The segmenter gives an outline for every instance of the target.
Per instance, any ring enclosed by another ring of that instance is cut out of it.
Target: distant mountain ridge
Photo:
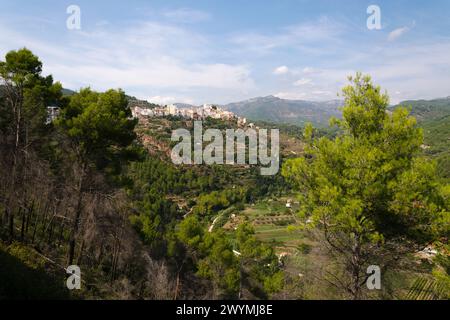
[[[64,88],[62,88],[62,94],[65,96],[71,96],[75,94],[76,92],[70,89]]]
[[[184,109],[190,108],[194,107],[194,105],[186,103],[174,103],[174,104],[177,108]]]
[[[422,122],[430,120],[437,120],[445,117],[450,116],[450,95],[449,97],[433,99],[431,100],[410,100],[404,101],[397,105],[392,108],[400,106],[411,107],[411,114],[416,117],[419,122]]]
[[[344,101],[340,100],[319,101],[297,100],[284,99],[271,95],[263,97],[257,97],[246,100],[220,105],[224,109],[230,111],[241,117],[245,117],[250,121],[261,121],[299,125],[301,126],[308,122],[319,127],[326,127],[331,117],[341,118],[340,107],[344,106]],[[403,101],[397,105],[389,107],[389,109],[394,109],[399,106],[411,107],[411,115],[415,116],[419,122],[424,122],[438,120],[443,118],[450,117],[450,96],[442,98],[438,98],[429,100],[409,100]],[[138,104],[144,107],[152,108],[158,105],[143,100],[139,100],[134,97],[127,97],[134,104]],[[174,103],[174,105],[181,109],[194,107],[195,106],[187,103]],[[76,92],[63,87],[63,95],[72,95]]]
[[[301,125],[310,122],[317,126],[327,126],[330,117],[340,117],[341,113],[339,109],[344,103],[340,100],[334,100],[319,102],[315,101],[297,100],[292,100],[284,99],[272,96],[254,98],[247,100],[228,104],[221,106],[225,109],[233,112],[239,116],[245,117],[250,120],[259,121],[265,121],[277,123],[283,123]]]
[[[229,110],[240,116],[256,121],[263,121],[301,125],[310,122],[317,126],[322,127],[327,126],[330,118],[335,117],[340,118],[341,114],[340,107],[344,106],[344,101],[340,100],[318,101],[295,100],[284,99],[272,96],[254,98],[238,102],[221,105],[225,110]],[[439,98],[428,100],[406,100],[397,105],[389,107],[393,109],[401,105],[407,107],[411,107],[411,114],[416,117],[419,122],[425,122],[450,117],[450,97]]]
[[[426,148],[425,152],[433,158],[437,160],[437,169],[440,175],[445,178],[450,180],[450,97],[443,98],[428,100],[412,100],[401,102],[400,105],[411,108],[411,115],[416,117],[419,125],[423,128]],[[399,105],[393,107],[394,108]]]

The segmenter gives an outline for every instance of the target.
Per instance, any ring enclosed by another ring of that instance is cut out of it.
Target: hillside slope
[[[404,101],[398,105],[402,105],[411,108],[411,114],[416,117],[420,126],[424,128],[425,148],[425,152],[437,160],[438,164],[438,169],[441,176],[448,179],[450,178],[450,97],[437,99],[427,100]]]
[[[340,113],[338,108],[342,105],[342,101],[336,100],[321,102],[298,100],[291,100],[283,99],[273,96],[260,97],[225,105],[224,108],[237,114],[237,115],[245,117],[252,121],[265,121],[279,123],[285,123],[299,125],[303,125],[308,122],[312,123],[316,126],[323,127],[328,125],[329,118],[333,116],[339,117]]]

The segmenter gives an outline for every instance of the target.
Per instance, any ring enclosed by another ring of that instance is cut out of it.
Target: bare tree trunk
[[[58,240],[58,247],[60,247],[63,239],[64,234],[65,220],[66,219],[62,219],[61,223],[60,224],[60,230]]]
[[[21,231],[21,237],[20,235],[21,242],[24,242],[25,238],[25,229],[26,217],[29,210],[28,209],[26,205],[28,202],[28,195],[29,187],[25,186],[27,182],[28,168],[28,155],[27,148],[29,140],[29,134],[28,126],[24,123],[25,131],[24,152],[24,159],[22,177],[22,186],[24,186],[23,202],[24,204],[22,216]],[[19,210],[19,214],[20,216],[20,212]]]
[[[6,227],[8,223],[9,219],[9,209],[7,204],[5,202],[4,207],[4,209],[2,217],[2,227]]]
[[[52,241],[54,229],[54,222],[52,218],[52,222],[51,220],[49,227],[48,244],[51,245],[52,245]]]
[[[13,241],[14,237],[14,216],[10,211],[9,216],[9,237],[8,242],[10,245]]]
[[[176,284],[175,291],[174,300],[177,300],[178,299],[178,295],[180,283],[180,274],[178,271],[176,279]]]
[[[351,286],[352,296],[353,300],[357,300],[361,299],[361,267],[362,269],[361,262],[361,248],[358,237],[356,237],[355,242],[352,249],[351,266],[351,272],[352,282]]]
[[[14,208],[12,204],[15,197],[16,189],[16,179],[19,153],[20,145],[20,136],[22,117],[22,106],[23,98],[22,88],[19,86],[15,103],[13,101],[11,96],[11,102],[15,117],[15,141],[13,153],[13,161],[12,170],[9,199],[8,203],[9,211],[9,242],[12,242],[14,237]]]
[[[39,222],[39,214],[41,207],[41,205],[39,201],[38,206],[35,215],[36,217],[34,222],[33,233],[31,243],[34,244],[36,235],[37,234],[37,230]],[[46,209],[47,208],[43,209],[46,210]]]
[[[110,275],[111,282],[115,280],[116,276],[117,270],[118,261],[121,248],[120,249],[121,246],[119,237],[118,236],[115,240],[115,242],[113,248],[112,258],[111,277]]]
[[[76,236],[78,232],[80,222],[83,208],[83,189],[85,172],[86,166],[82,164],[82,168],[79,180],[77,191],[77,204],[75,212],[75,216],[73,221],[72,228],[70,236],[69,245],[68,261],[68,265],[72,265],[74,260],[76,241]]]
[[[82,240],[81,243],[79,252],[77,261],[77,265],[81,265],[83,257],[83,253],[85,244],[84,240]]]
[[[21,242],[24,242],[25,223],[26,219],[26,210],[23,210],[22,216],[21,227],[21,234],[20,236]]]
[[[46,236],[46,230],[47,218],[50,208],[49,210],[50,203],[46,202],[43,213],[42,217],[41,226],[42,224],[41,236],[38,240],[39,244],[42,240],[44,240]]]
[[[175,289],[174,300],[177,300],[178,298],[179,289],[180,285],[180,275],[184,266],[185,262],[185,260],[184,258],[181,264],[180,269],[179,267],[177,271],[176,284]]]
[[[28,212],[26,219],[25,234],[29,235],[28,234],[28,233],[30,221],[31,220],[33,216],[34,210],[35,201],[33,199],[31,206],[27,208]]]
[[[6,202],[4,205],[4,209],[2,217],[2,227],[7,225],[9,218],[9,212],[8,205]]]

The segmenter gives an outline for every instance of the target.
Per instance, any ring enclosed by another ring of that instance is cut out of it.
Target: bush
[[[312,248],[312,246],[308,244],[304,243],[302,243],[298,245],[297,248],[298,251],[303,254],[309,254],[311,252]]]
[[[286,226],[292,223],[292,220],[277,220],[273,222],[274,225],[279,226]]]

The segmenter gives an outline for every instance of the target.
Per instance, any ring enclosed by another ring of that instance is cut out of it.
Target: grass
[[[31,249],[23,245],[15,243],[11,245],[7,246],[0,243],[0,299],[7,299],[11,300],[18,299],[36,299],[40,300],[51,299],[70,299],[70,295],[68,291],[65,287],[65,273],[61,272],[57,275],[53,272],[48,272],[49,267],[46,262]]]
[[[276,247],[277,251],[286,251],[286,249],[296,248],[302,241],[303,235],[298,232],[291,232],[287,230],[288,225],[296,225],[296,212],[299,207],[294,205],[292,209],[286,208],[286,203],[290,197],[282,197],[277,199],[266,199],[247,206],[245,209],[237,214],[244,217],[254,226],[257,238],[263,242],[272,243]]]

